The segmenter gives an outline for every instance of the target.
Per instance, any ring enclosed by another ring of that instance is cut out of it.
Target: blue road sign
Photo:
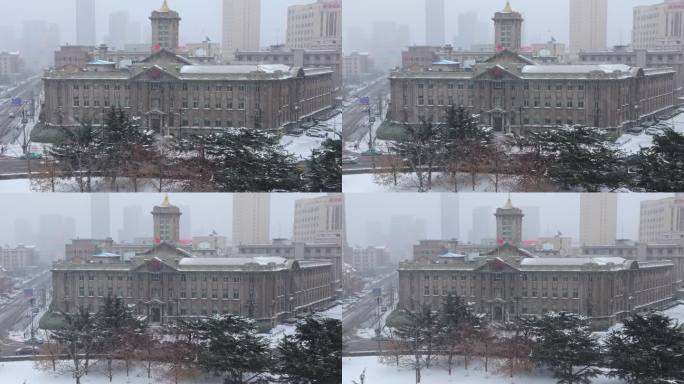
[[[21,98],[13,98],[12,101],[12,105],[18,107],[22,106],[23,102]]]
[[[382,288],[373,288],[372,291],[373,296],[378,297],[380,297],[382,294]]]
[[[359,99],[359,103],[362,105],[370,105],[370,98],[368,97],[360,97]]]
[[[33,296],[33,288],[25,288],[23,291],[24,297],[27,298],[32,298]]]

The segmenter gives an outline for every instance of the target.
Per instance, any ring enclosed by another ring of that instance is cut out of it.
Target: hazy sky
[[[425,44],[425,13],[424,0],[344,0],[344,23],[346,28],[353,25],[369,31],[372,24],[377,21],[394,21],[398,23],[411,25],[412,44]],[[552,35],[559,41],[567,43],[569,39],[569,0],[511,0],[512,8],[525,16],[526,43],[548,41]],[[633,6],[660,3],[660,0],[609,0],[608,41],[609,45],[630,43],[631,37]],[[446,0],[446,41],[450,43],[457,32],[457,14],[473,11],[478,12],[478,20],[490,22],[494,13],[504,8],[505,0],[484,0],[476,1],[454,0]]]
[[[389,231],[390,220],[394,216],[402,216],[406,215],[425,220],[427,237],[438,240],[441,236],[441,205],[439,194],[420,195],[416,194],[346,194],[348,238],[350,245],[376,245],[367,243],[366,231],[369,223],[378,222],[385,233]],[[555,193],[551,194],[512,194],[511,198],[515,207],[540,207],[540,236],[551,236],[560,231],[564,235],[579,240],[579,194],[570,194]],[[673,196],[668,194],[619,194],[618,201],[617,237],[638,240],[640,201]],[[473,210],[479,207],[488,206],[494,210],[504,205],[508,196],[507,194],[484,193],[461,193],[459,197],[459,220],[460,240],[468,242],[468,233],[472,226]],[[483,218],[494,223],[495,219],[493,215]],[[491,237],[496,237],[494,232]]]
[[[91,237],[91,203],[89,195],[83,194],[0,194],[0,211],[2,215],[0,222],[0,245],[14,245],[14,224],[16,219],[25,219],[33,224],[34,230],[38,230],[38,221],[41,214],[57,214],[73,218],[76,223],[76,237],[87,238]],[[192,234],[181,234],[183,238],[189,238],[194,235],[208,235],[213,230],[230,238],[232,234],[232,194],[169,194],[171,203],[178,206],[190,206],[191,212]],[[141,207],[143,220],[140,226],[150,230],[141,236],[151,236],[152,218],[150,213],[154,205],[158,205],[165,199],[163,194],[142,194],[110,194],[111,232],[113,238],[117,237],[123,221],[122,210],[127,206],[137,205]],[[271,237],[291,237],[295,200],[320,196],[316,194],[272,194],[271,199]]]
[[[25,1],[7,0],[0,0],[0,25],[11,25],[15,27],[15,35],[21,34],[21,21],[28,19],[37,19],[50,21],[60,25],[62,43],[75,43],[75,0],[29,0]],[[180,37],[181,43],[202,41],[207,35],[215,42],[221,42],[222,24],[222,0],[168,0],[169,7],[179,12],[181,18]],[[148,35],[150,30],[148,18],[152,10],[159,9],[164,0],[96,0],[97,13],[96,17],[98,41],[101,43],[108,30],[108,15],[116,11],[128,10],[130,19],[143,23],[143,36]],[[262,0],[262,46],[285,42],[287,10],[288,5],[308,3],[314,0]]]

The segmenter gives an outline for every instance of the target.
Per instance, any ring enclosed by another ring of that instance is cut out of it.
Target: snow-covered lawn
[[[442,367],[434,367],[430,369],[421,371],[421,384],[446,384],[451,383],[466,384],[554,384],[558,381],[553,379],[551,374],[547,372],[535,372],[528,374],[516,376],[512,378],[496,373],[496,361],[490,361],[490,370],[487,374],[481,365],[475,363],[466,370],[461,366],[455,368],[450,377],[447,369]],[[353,358],[343,358],[343,384],[351,384],[355,381],[360,383],[359,378],[365,369],[365,384],[415,384],[415,371],[409,368],[382,364],[377,357],[355,357]],[[592,381],[593,384],[624,384],[621,380],[599,377]]]
[[[51,370],[37,369],[33,361],[22,361],[20,362],[0,362],[0,383],[7,384],[73,384],[75,381],[67,370],[63,369],[55,374]],[[125,370],[121,368],[114,375],[112,383],[141,384],[156,384],[172,382],[162,369],[153,369],[152,378],[147,378],[147,371],[142,367],[134,367],[127,378]],[[88,375],[81,378],[81,384],[110,384],[109,380],[104,374],[96,365]],[[190,380],[182,380],[178,383],[187,384],[219,384],[223,382],[220,378],[210,377],[200,377]]]
[[[296,156],[299,160],[305,160],[311,157],[312,150],[319,148],[326,139],[328,138],[335,139],[341,130],[342,126],[342,113],[325,122],[332,128],[334,128],[335,132],[327,132],[327,138],[322,138],[310,137],[304,134],[300,136],[292,136],[286,135],[281,139],[281,143],[287,152],[291,153]]]
[[[636,154],[643,148],[650,148],[653,144],[653,136],[646,134],[645,131],[638,135],[626,134],[620,137],[617,141],[618,147],[628,154]],[[664,120],[663,123],[666,123],[668,126],[673,127],[676,132],[684,133],[684,113],[682,113],[669,120]]]
[[[395,192],[413,192],[418,191],[417,181],[415,174],[401,174],[397,187],[392,184],[388,185],[380,183],[380,177],[373,174],[357,174],[355,175],[343,175],[343,191],[346,193],[372,193]],[[473,190],[470,175],[466,174],[458,174],[459,192],[496,192],[494,180],[494,175],[480,174],[477,176],[475,190]],[[432,192],[454,192],[453,181],[443,177],[441,173],[435,173],[433,176],[433,185]],[[498,192],[507,192],[512,191],[513,178],[500,176]],[[388,178],[386,173],[382,178]]]

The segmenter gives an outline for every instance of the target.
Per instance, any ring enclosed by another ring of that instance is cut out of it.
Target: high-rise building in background
[[[502,208],[498,208],[495,213],[497,230],[497,243],[502,244],[507,243],[516,246],[522,245],[522,235],[523,219],[524,215],[521,209],[514,207],[510,198]]]
[[[97,42],[96,35],[96,15],[95,0],[76,0],[76,45],[95,46]]]
[[[341,0],[318,0],[314,3],[290,6],[288,9],[286,45],[291,49],[327,49],[342,50],[342,4]]]
[[[171,204],[167,195],[161,205],[153,207],[152,214],[153,215],[154,241],[158,244],[163,242],[171,244],[178,244],[180,240],[180,218],[182,214],[179,208]]]
[[[123,208],[123,221],[121,229],[119,231],[118,240],[121,242],[132,243],[135,239],[145,235],[142,231],[143,226],[141,226],[143,214],[142,207],[138,205],[134,205],[132,206],[127,206]]]
[[[179,28],[181,19],[178,12],[171,10],[168,5],[166,0],[165,0],[162,6],[159,10],[153,11],[150,17],[152,36],[152,45],[156,50],[163,49],[174,51],[179,47]]]
[[[192,217],[192,210],[191,206],[187,205],[180,205],[178,206],[182,214],[180,221],[180,226],[181,240],[185,242],[187,241],[191,241],[193,236]]]
[[[110,14],[109,16],[108,33],[105,38],[105,43],[109,48],[111,50],[123,50],[127,41],[127,31],[130,23],[129,14],[126,10],[121,10]]]
[[[520,208],[524,214],[524,225],[522,229],[522,241],[536,241],[539,239],[541,232],[541,212],[539,206],[529,206],[527,207],[520,207]]]
[[[393,68],[401,64],[401,53],[410,43],[410,25],[398,24],[392,21],[382,21],[374,23],[372,27],[371,44],[370,50],[376,66],[380,70]]]
[[[508,0],[505,7],[501,12],[496,12],[493,19],[495,26],[495,45],[497,50],[507,49],[516,52],[520,50],[522,46],[523,26],[523,17],[520,13],[513,10]]]
[[[684,1],[680,0],[666,0],[660,3],[649,5],[635,6],[633,12],[632,49],[680,49],[684,43]]]
[[[616,240],[617,220],[617,194],[611,193],[584,193],[580,195],[580,245],[614,245]]]
[[[344,196],[340,194],[331,194],[326,196],[315,198],[300,199],[295,202],[295,207],[293,231],[293,241],[300,242],[320,243],[322,242],[331,243],[346,244],[345,223],[345,203]]]
[[[581,51],[588,51],[607,50],[608,0],[570,0],[570,52],[574,55]]]
[[[452,193],[444,193],[440,195],[441,207],[441,239],[444,240],[460,239],[459,226],[459,195]]]
[[[671,241],[681,241],[684,237],[684,197],[679,196],[656,200],[642,201],[640,208],[639,242],[644,243],[659,243]]]
[[[110,202],[110,197],[108,193],[93,193],[91,196],[91,237],[95,239],[105,239],[111,237]]]
[[[222,50],[224,61],[230,62],[233,61],[235,51],[254,50],[258,50],[260,46],[261,14],[261,0],[223,0],[223,37]]]
[[[474,45],[478,45],[491,44],[491,26],[489,22],[479,20],[477,12],[466,12],[458,15],[457,20],[457,34],[454,38],[452,43],[454,48],[458,50],[471,50]]]
[[[268,244],[271,242],[270,229],[270,194],[254,193],[250,194],[244,193],[235,193],[233,197],[232,242],[234,246],[260,244]]]
[[[494,227],[495,221],[493,217],[493,211],[492,207],[486,206],[481,206],[473,209],[472,214],[472,220],[468,238],[472,244],[479,244],[486,239],[493,239],[495,236],[495,229]]]
[[[395,261],[407,260],[413,258],[413,246],[423,240],[427,238],[426,227],[425,220],[415,218],[411,216],[392,216],[390,223],[390,229],[388,239],[388,248],[390,251],[390,257]]]
[[[440,46],[445,44],[445,0],[425,0],[425,6],[426,16],[425,20],[426,24],[426,45],[433,46]]]
[[[23,22],[22,39],[22,53],[24,62],[27,67],[34,70],[47,68],[53,64],[54,58],[54,52],[59,48],[60,42],[60,30],[58,25],[41,20],[28,20]]]

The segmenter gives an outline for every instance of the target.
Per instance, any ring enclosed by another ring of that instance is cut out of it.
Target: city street
[[[343,139],[345,143],[352,143],[359,144],[368,133],[368,120],[369,114],[367,105],[361,105],[358,98],[368,96],[374,116],[378,108],[378,100],[388,97],[389,89],[389,82],[387,78],[385,77],[377,80],[366,88],[360,90],[356,92],[351,104],[345,110],[343,116]],[[376,116],[377,120],[382,118]],[[383,116],[386,111],[382,111]]]
[[[10,332],[22,332],[30,323],[30,299],[24,297],[23,293],[19,293],[8,303],[0,307],[0,356],[13,355],[15,349],[23,345],[22,343],[14,340],[9,340],[8,336]],[[34,288],[34,298],[38,299],[37,294],[38,289],[43,288],[50,289],[51,283],[51,277],[50,273],[45,273],[24,284],[19,288],[20,291],[26,288]]]

